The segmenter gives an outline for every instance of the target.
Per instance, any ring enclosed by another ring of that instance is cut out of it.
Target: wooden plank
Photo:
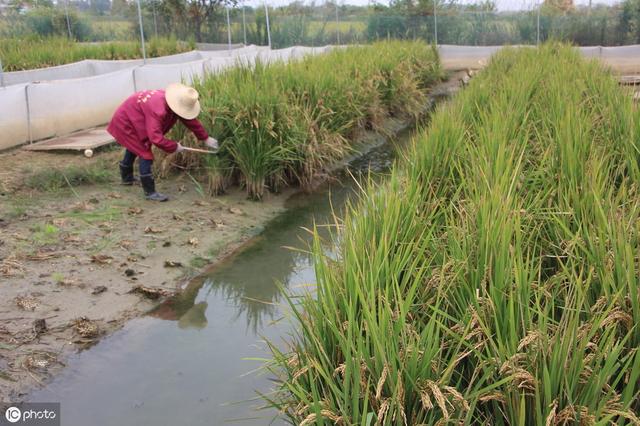
[[[94,149],[115,142],[114,138],[106,131],[106,128],[98,128],[96,129],[86,130],[78,132],[65,136],[50,139],[24,146],[23,149],[31,151],[66,150],[79,150]]]

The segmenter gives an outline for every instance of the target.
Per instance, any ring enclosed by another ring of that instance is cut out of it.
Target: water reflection
[[[287,212],[275,219],[265,227],[265,231],[235,255],[204,274],[192,280],[182,292],[151,311],[149,315],[166,320],[178,321],[179,327],[200,329],[206,327],[207,298],[224,299],[228,304],[235,307],[234,321],[245,317],[247,331],[256,334],[265,324],[274,321],[279,314],[279,305],[283,299],[282,287],[287,293],[292,294],[291,282],[312,283],[315,278],[312,274],[308,277],[300,276],[310,271],[310,257],[306,252],[288,249],[287,247],[307,248],[312,240],[311,233],[302,228],[311,229],[315,224],[322,225],[318,231],[326,235],[335,223],[335,216],[340,217],[346,201],[354,192],[351,182],[360,171],[375,172],[388,170],[395,155],[387,144],[373,149],[369,155],[351,162],[347,176],[342,181],[348,184],[339,184],[313,194],[295,196],[290,200]],[[327,191],[331,199],[327,203]],[[333,206],[339,206],[335,212]]]
[[[276,320],[279,315],[278,305],[283,301],[282,287],[287,293],[292,293],[291,283],[304,284],[314,282],[314,277],[309,275],[310,259],[306,252],[291,249],[287,247],[308,247],[312,239],[311,233],[302,228],[310,229],[315,223],[322,225],[332,225],[334,222],[332,206],[343,206],[345,199],[353,193],[352,186],[333,186],[330,191],[331,203],[327,203],[326,193],[322,193],[300,197],[300,202],[293,198],[290,203],[305,203],[290,208],[287,212],[267,225],[264,232],[241,251],[205,274],[192,280],[182,292],[151,311],[149,315],[166,320],[178,321],[180,327],[189,328],[204,328],[207,323],[206,315],[207,301],[210,297],[222,299],[236,308],[233,321],[245,317],[247,330],[256,334],[265,324]],[[329,228],[323,227],[322,232],[327,233]]]

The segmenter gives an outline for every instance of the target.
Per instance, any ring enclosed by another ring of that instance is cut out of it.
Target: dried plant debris
[[[33,311],[41,304],[36,298],[29,296],[18,296],[14,299],[16,306],[26,311]]]
[[[41,261],[48,260],[61,256],[62,253],[58,252],[42,250],[40,250],[35,253],[31,254],[25,256],[26,259],[34,261]]]
[[[66,279],[57,283],[58,285],[63,286],[69,287],[73,286],[82,289],[86,288],[86,284],[77,280],[70,279]]]
[[[65,226],[68,220],[67,218],[56,218],[51,221],[51,223],[54,225],[59,228],[61,228]]]
[[[199,245],[199,241],[198,238],[194,237],[188,240],[188,244],[194,247],[197,247]]]
[[[43,318],[34,320],[33,325],[33,331],[36,336],[38,336],[46,332],[48,329],[46,322],[46,319]]]
[[[222,221],[218,219],[210,219],[210,221],[213,227],[216,228],[220,228],[225,226],[223,221]]]
[[[154,234],[163,232],[162,230],[148,226],[148,227],[145,228],[144,231],[145,234]]]
[[[103,293],[107,291],[107,287],[102,285],[94,287],[91,293],[93,295],[98,295]]]
[[[96,321],[91,320],[85,317],[80,317],[75,320],[73,326],[75,332],[82,337],[86,339],[92,339],[98,337],[100,333],[100,330]]]
[[[75,204],[71,207],[72,210],[77,212],[86,211],[91,211],[95,210],[95,206],[90,203],[83,201],[84,202],[79,202]]]
[[[23,363],[23,367],[30,371],[46,370],[53,364],[58,362],[57,357],[54,353],[42,351],[43,352],[34,352],[30,354],[25,357]]]
[[[119,246],[124,249],[127,250],[134,246],[135,245],[134,241],[128,240],[124,239],[126,240],[122,240],[119,242]]]
[[[165,260],[164,265],[164,267],[181,267],[183,266],[181,262],[169,260]]]
[[[98,228],[99,228],[105,232],[108,233],[112,231],[114,227],[112,223],[110,222],[102,222],[98,224]]]
[[[79,237],[75,235],[66,235],[63,239],[64,242],[67,243],[73,244],[77,243],[81,243],[83,240]]]
[[[133,216],[136,215],[140,215],[143,211],[143,209],[139,207],[132,207],[127,210],[128,214]]]
[[[111,264],[113,257],[108,255],[102,255],[98,254],[100,255],[95,255],[91,256],[91,261],[92,263],[103,264]]]
[[[147,287],[146,286],[138,285],[132,289],[129,293],[135,294],[139,294],[150,300],[156,300],[162,297],[167,297],[172,295],[172,292],[164,289]]]
[[[17,258],[12,255],[0,261],[0,275],[7,277],[13,277],[11,276],[21,275],[24,273],[25,269],[22,263],[18,262]]]

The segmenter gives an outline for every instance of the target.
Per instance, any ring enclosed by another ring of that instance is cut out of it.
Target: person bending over
[[[146,199],[154,201],[167,201],[169,197],[156,191],[152,172],[153,154],[151,149],[153,144],[167,153],[180,152],[184,150],[183,146],[177,142],[164,137],[175,124],[179,120],[194,133],[197,139],[203,141],[206,145],[214,150],[218,149],[218,143],[216,139],[210,137],[202,125],[196,118],[200,111],[200,106],[198,93],[194,88],[178,83],[169,85],[165,90],[148,90],[135,93],[128,98],[118,107],[109,124],[107,130],[125,150],[124,158],[120,163],[120,171],[123,185],[131,185],[136,182],[133,171],[134,160],[139,157],[140,180]]]

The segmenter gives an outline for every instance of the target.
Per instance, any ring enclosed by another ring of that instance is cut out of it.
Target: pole
[[[231,32],[230,19],[229,8],[230,7],[226,6],[226,15],[227,23],[228,43],[228,50],[231,51]]]
[[[33,143],[33,139],[31,121],[31,114],[29,98],[29,87],[31,83],[27,83],[25,86],[25,95],[27,114],[27,121],[28,139],[30,144]]]
[[[338,0],[334,0],[336,1],[335,3],[336,23],[336,28],[337,40],[337,44],[340,45],[340,32],[339,19]]]
[[[65,0],[64,5],[66,20],[69,38],[71,39],[73,38],[71,29],[70,20],[68,12],[68,0]]]
[[[2,61],[0,57],[0,87],[4,87],[4,77],[3,72]]]
[[[540,43],[540,12],[541,4],[542,3],[538,2],[537,15],[537,38],[536,45],[539,45]]]
[[[157,22],[156,7],[156,1],[154,0],[152,1],[153,9],[154,27],[155,37],[158,38]]]
[[[263,2],[264,6],[266,19],[266,25],[268,40],[268,45],[271,50],[272,43],[271,40],[270,26],[269,19],[268,6],[267,8],[266,2]]]
[[[143,63],[146,64],[146,52],[144,36],[142,17],[140,0],[136,0],[138,13],[139,23],[139,28],[140,32],[141,42],[143,57]]]
[[[194,148],[183,146],[185,147],[183,147],[185,151],[200,153],[211,154],[215,154],[218,152],[216,151],[208,150],[196,148]]]
[[[243,26],[243,30],[244,44],[246,47],[247,43],[246,28],[245,9],[245,4],[244,0],[242,2],[242,12]]]
[[[434,26],[434,34],[435,44],[437,48],[438,43],[438,39],[437,20],[437,0],[433,0],[433,6]]]

